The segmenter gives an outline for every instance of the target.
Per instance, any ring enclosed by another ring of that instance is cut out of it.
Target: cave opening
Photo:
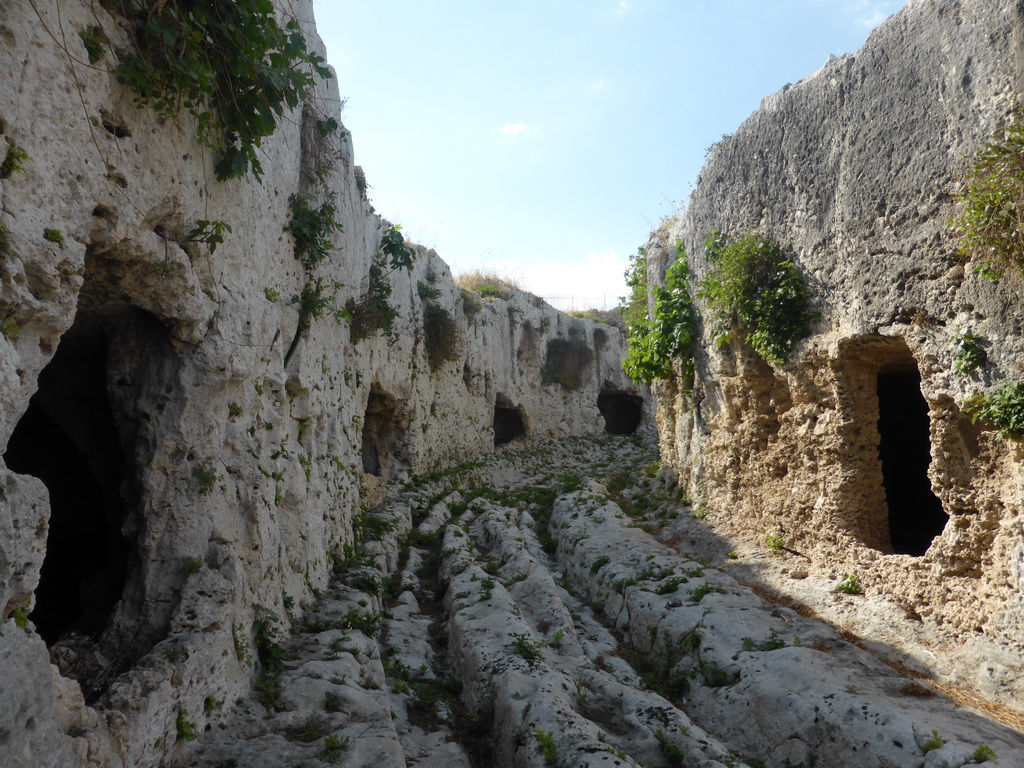
[[[50,499],[50,514],[46,548],[31,619],[48,646],[72,632],[94,638],[103,630],[122,595],[127,578],[131,548],[122,531],[127,511],[121,490],[125,465],[118,429],[108,391],[108,338],[103,328],[77,322],[63,337],[53,358],[39,376],[38,389],[8,442],[4,459],[11,471],[36,476],[46,485]]]
[[[619,434],[626,435],[635,433],[641,422],[643,400],[639,396],[620,391],[602,391],[598,397],[598,408],[605,421],[605,431],[610,434]]]
[[[525,438],[527,433],[525,420],[522,408],[516,407],[506,398],[499,395],[495,403],[493,417],[494,447],[510,443],[517,439]]]
[[[362,430],[362,460],[364,472],[387,480],[391,477],[398,466],[405,450],[404,445],[407,421],[404,417],[404,407],[401,401],[374,384],[369,394]]]
[[[941,534],[948,519],[940,501],[933,491],[928,475],[931,456],[929,409],[920,387],[920,373],[914,365],[880,370],[877,377],[879,452],[888,511],[889,530],[892,548],[895,553],[916,556],[924,555],[935,537]]]

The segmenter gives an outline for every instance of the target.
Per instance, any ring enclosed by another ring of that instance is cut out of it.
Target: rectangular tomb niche
[[[916,363],[882,366],[877,376],[879,455],[887,504],[889,529],[893,553],[920,556],[925,554],[934,539],[942,533],[948,519],[940,501],[933,491],[928,474],[931,458],[929,409],[920,387],[921,379]]]
[[[362,460],[364,473],[380,477],[385,481],[393,477],[397,471],[408,468],[406,437],[409,421],[405,403],[387,392],[378,384],[374,384],[369,394],[363,422],[362,437]]]
[[[873,334],[847,340],[836,363],[834,387],[845,430],[840,436],[841,450],[830,457],[836,469],[841,469],[842,484],[835,489],[832,504],[841,524],[864,544],[886,554],[922,556],[942,531],[948,518],[932,488],[928,473],[932,454],[929,406],[921,390],[921,378],[916,360],[904,339]]]
[[[606,432],[610,434],[633,434],[638,428],[641,422],[642,416],[643,401],[641,397],[624,391],[605,389],[598,396],[598,408],[604,419]]]
[[[513,404],[506,396],[499,394],[496,399],[493,418],[494,442],[495,447],[510,443],[515,440],[524,438],[528,435],[525,415],[523,408]]]

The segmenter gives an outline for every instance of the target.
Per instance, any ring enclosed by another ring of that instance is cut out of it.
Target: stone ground
[[[364,544],[336,561],[333,585],[284,632],[285,618],[264,613],[255,648],[240,647],[264,672],[251,698],[207,704],[224,710],[222,722],[187,744],[180,766],[293,768],[331,765],[451,768],[486,766],[610,766],[939,768],[986,763],[995,766],[1024,766],[1024,736],[934,682],[880,630],[890,607],[866,597],[833,592],[834,582],[801,574],[799,555],[720,537],[657,471],[657,447],[646,438],[607,436],[509,448],[482,462],[395,488],[386,503],[359,516]],[[800,583],[807,601],[778,597],[784,580]],[[183,740],[191,736],[186,714],[179,726]],[[811,603],[835,606],[823,612],[808,609]]]

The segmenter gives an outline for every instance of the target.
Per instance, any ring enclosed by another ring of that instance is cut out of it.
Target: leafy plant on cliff
[[[1024,123],[1018,113],[1009,124],[1002,127],[976,151],[964,178],[964,189],[959,197],[963,211],[950,223],[959,240],[962,254],[978,262],[977,272],[993,280],[999,280],[1009,268],[1024,273]]]
[[[1010,382],[988,396],[980,395],[967,402],[967,409],[972,415],[972,419],[975,423],[981,421],[998,429],[997,436],[1001,439],[1008,436],[1018,439],[1024,439],[1024,382]]]
[[[954,352],[954,372],[960,376],[967,376],[985,365],[987,361],[987,353],[982,345],[984,338],[974,334],[966,329],[957,329],[951,341]]]
[[[79,36],[86,50],[88,58],[90,64],[96,64],[105,56],[105,45],[108,41],[101,27],[94,25],[79,30]]]
[[[14,172],[24,172],[24,162],[29,159],[27,154],[15,145],[11,144],[6,147],[4,159],[0,164],[0,179],[9,178]]]
[[[698,298],[705,300],[716,321],[713,334],[720,346],[727,344],[736,336],[745,341],[766,361],[782,365],[799,340],[808,335],[816,313],[809,307],[812,295],[800,270],[775,242],[758,233],[749,233],[731,239],[716,230],[707,235],[705,246],[710,268],[699,287]]]
[[[261,703],[269,709],[276,704],[280,691],[280,676],[284,668],[284,662],[290,659],[279,638],[276,625],[279,619],[276,613],[267,607],[253,603],[252,607],[254,612],[252,627],[257,658],[260,665],[260,676],[257,682],[257,687]]]
[[[391,226],[382,236],[379,253],[373,259],[370,266],[368,290],[357,299],[348,299],[343,313],[350,321],[351,340],[356,343],[382,330],[391,341],[395,340],[394,322],[398,315],[397,309],[390,304],[392,289],[387,277],[399,269],[411,270],[416,256],[415,251],[406,244],[398,226]]]
[[[313,197],[306,193],[294,193],[289,195],[288,201],[291,217],[285,229],[293,235],[295,256],[302,260],[308,270],[326,259],[333,247],[330,237],[333,232],[342,230],[342,225],[336,218],[337,210],[334,204],[334,194],[329,195],[327,199],[317,207],[312,206]]]
[[[635,381],[646,383],[659,379],[668,379],[672,372],[672,359],[682,359],[685,377],[691,384],[695,370],[693,350],[697,335],[697,312],[688,288],[689,266],[681,241],[676,244],[676,259],[666,272],[665,287],[653,287],[654,311],[650,315],[647,310],[648,275],[645,252],[640,248],[626,273],[627,283],[631,289],[631,294],[623,309],[629,338],[627,354],[623,361],[623,371]]]
[[[195,226],[187,235],[184,242],[199,242],[207,245],[211,255],[215,253],[217,247],[224,242],[224,234],[233,232],[231,226],[221,220],[198,220]]]
[[[135,90],[137,106],[151,108],[159,115],[173,117],[185,109],[195,118],[199,143],[217,153],[215,172],[219,181],[242,176],[251,171],[258,181],[264,173],[257,153],[263,139],[273,134],[285,110],[297,107],[317,78],[332,77],[321,56],[309,50],[295,18],[281,26],[277,22],[275,5],[269,0],[237,0],[231,3],[214,0],[120,0],[120,10],[132,24],[138,53],[126,55],[114,71],[120,82]]]

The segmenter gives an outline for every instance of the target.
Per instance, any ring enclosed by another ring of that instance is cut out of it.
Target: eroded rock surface
[[[194,120],[185,113],[167,119],[135,106],[135,94],[111,72],[134,48],[130,22],[113,11],[119,4],[43,0],[0,8],[0,315],[0,439],[6,447],[0,478],[0,624],[5,652],[0,664],[0,687],[10,699],[0,715],[5,759],[18,766],[91,764],[139,768],[161,764],[182,730],[179,713],[198,731],[214,720],[206,699],[231,702],[250,689],[254,669],[233,650],[253,641],[254,604],[282,617],[328,585],[332,560],[354,542],[353,516],[385,483],[491,453],[499,443],[605,432],[600,395],[647,397],[621,374],[622,333],[612,326],[569,317],[522,291],[489,301],[459,290],[438,254],[416,246],[414,267],[375,277],[370,267],[394,229],[374,213],[342,119],[336,80],[319,81],[258,148],[264,179],[215,180],[214,157],[196,142]],[[303,262],[291,226],[295,195],[335,205],[338,229],[329,232],[330,254],[316,265]],[[281,20],[295,17],[312,50],[323,53],[308,0],[280,5]],[[358,323],[351,309],[386,283],[394,316],[389,334],[379,305]],[[587,352],[563,383],[559,344]],[[215,251],[205,221],[229,226]],[[102,57],[90,63],[85,38],[98,42]],[[639,428],[650,429],[654,417],[647,406]]]
[[[768,365],[745,344],[719,348],[705,326],[696,354],[698,378],[691,393],[681,375],[658,386],[662,454],[717,529],[744,536],[750,546],[762,549],[770,536],[804,557],[802,568],[814,578],[833,583],[855,572],[869,594],[886,596],[896,612],[919,619],[897,638],[877,616],[847,617],[946,677],[1024,711],[1021,643],[1024,476],[1020,441],[997,439],[994,430],[971,422],[970,399],[1021,378],[1024,281],[1015,272],[994,283],[965,261],[949,225],[970,155],[1012,116],[1020,86],[1022,22],[1019,3],[914,0],[872,33],[861,51],[828,60],[821,70],[765,99],[760,108],[710,154],[685,213],[655,234],[648,248],[654,273],[666,267],[679,240],[689,256],[694,289],[709,269],[703,243],[713,229],[735,236],[754,230],[778,242],[807,277],[819,318],[785,365]],[[957,336],[964,331],[980,336],[988,361],[972,373],[957,373]],[[806,600],[805,582],[776,571],[775,587]],[[830,600],[818,600],[815,606],[831,612]]]
[[[284,647],[291,658],[266,711],[253,697],[229,706],[210,731],[182,748],[181,766],[340,764],[351,766],[736,766],[872,766],[898,768],[970,765],[982,745],[996,753],[990,765],[1014,765],[1024,759],[1024,735],[944,696],[927,679],[900,675],[855,637],[791,607],[757,596],[764,584],[742,583],[728,573],[747,559],[722,553],[733,542],[713,534],[679,500],[677,489],[649,480],[636,484],[655,456],[652,444],[620,438],[567,441],[514,450],[421,488],[407,490],[370,513],[380,539],[364,543],[362,555],[338,566],[334,580]]]

